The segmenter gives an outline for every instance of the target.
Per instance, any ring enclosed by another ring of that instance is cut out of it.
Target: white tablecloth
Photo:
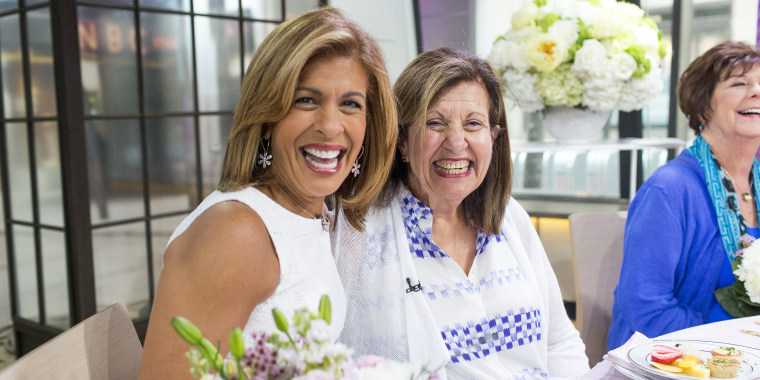
[[[754,354],[760,355],[760,337],[744,334],[740,332],[741,329],[757,331],[760,332],[760,325],[754,323],[760,321],[760,317],[749,317],[747,318],[735,319],[697,326],[674,332],[653,338],[653,340],[686,340],[711,341],[725,343],[729,343],[733,345],[749,347]],[[605,359],[580,378],[586,380],[604,379],[615,380],[630,380],[628,377],[618,372],[608,360]]]

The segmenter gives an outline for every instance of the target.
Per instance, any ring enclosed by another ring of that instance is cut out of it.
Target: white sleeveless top
[[[245,204],[255,211],[262,219],[268,231],[278,256],[280,269],[280,281],[273,295],[265,301],[254,308],[243,330],[245,337],[249,337],[252,331],[261,331],[267,333],[277,331],[272,314],[272,309],[277,307],[290,319],[296,309],[305,308],[317,312],[321,295],[326,294],[330,297],[332,308],[331,333],[334,342],[343,328],[345,319],[346,303],[345,295],[331,251],[329,235],[323,228],[320,220],[306,218],[292,213],[252,186],[238,191],[228,192],[214,191],[188,216],[178,226],[169,240],[169,244],[186,230],[198,216],[215,204],[226,201],[237,201]]]

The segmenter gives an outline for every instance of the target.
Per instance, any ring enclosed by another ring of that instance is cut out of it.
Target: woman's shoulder
[[[675,158],[656,169],[645,183],[652,185],[661,185],[666,186],[682,184],[686,183],[691,184],[695,182],[701,182],[703,174],[701,166],[695,157],[685,150]]]
[[[187,248],[182,251],[193,251],[197,248],[204,247],[220,255],[237,252],[246,247],[254,247],[269,243],[267,228],[263,220],[255,210],[240,202],[229,201],[216,203],[205,209],[203,213],[197,216],[184,232],[169,245],[180,245]]]

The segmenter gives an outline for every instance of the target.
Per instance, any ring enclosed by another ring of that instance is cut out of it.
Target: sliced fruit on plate
[[[682,368],[665,364],[657,363],[658,362],[649,361],[649,364],[661,370],[673,373],[681,373],[685,370]]]
[[[710,378],[711,374],[710,369],[702,365],[695,365],[695,366],[688,368],[684,368],[684,373],[691,376],[701,378]]]
[[[682,352],[676,349],[667,346],[661,345],[654,345],[652,350],[651,357],[652,361],[663,364],[671,364],[677,359],[683,356]]]
[[[698,364],[699,360],[696,356],[690,355],[685,355],[685,356],[679,359],[678,359],[672,363],[674,365],[681,368],[688,368],[696,366]]]

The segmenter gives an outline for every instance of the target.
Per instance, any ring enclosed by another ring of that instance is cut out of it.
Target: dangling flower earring
[[[260,160],[259,158],[258,164],[260,164],[263,169],[267,169],[267,167],[271,165],[272,156],[273,155],[269,154],[270,142],[272,140],[263,140],[262,143],[263,153],[259,155]],[[265,147],[264,145],[264,141],[266,145]]]
[[[355,161],[351,170],[351,174],[352,172],[354,177],[358,177],[360,174],[360,170],[361,164],[360,166],[359,161],[363,153],[364,149],[362,145],[360,152]]]

